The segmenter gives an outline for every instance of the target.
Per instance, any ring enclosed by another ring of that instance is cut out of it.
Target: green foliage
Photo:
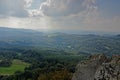
[[[9,75],[13,74],[17,71],[24,71],[24,68],[29,66],[30,65],[26,63],[21,61],[22,60],[13,60],[11,66],[6,67],[2,66],[4,67],[0,67],[0,75]]]
[[[43,50],[31,49],[27,48],[29,49],[18,50],[10,49],[10,52],[14,52],[9,54],[8,55],[9,49],[1,51],[2,54],[0,56],[4,59],[9,57],[10,60],[14,60],[12,61],[12,65],[9,67],[1,67],[0,70],[1,73],[0,74],[4,76],[0,79],[1,80],[38,80],[42,78],[41,76],[43,76],[45,78],[49,78],[55,80],[55,79],[62,80],[70,80],[71,77],[75,70],[75,67],[78,62],[85,59],[85,56],[68,53],[62,50]],[[57,76],[53,78],[49,76]],[[4,74],[9,74],[9,76],[8,76]],[[62,74],[63,72],[67,75]],[[29,64],[26,64],[26,62],[29,63]],[[14,56],[14,57],[11,56],[15,55]],[[30,63],[32,65],[29,65]],[[64,79],[67,78],[69,79]],[[44,78],[43,80],[45,80]],[[61,79],[58,79],[59,78]]]
[[[3,60],[0,60],[0,67],[7,67],[11,66],[12,63],[11,60],[7,59]]]

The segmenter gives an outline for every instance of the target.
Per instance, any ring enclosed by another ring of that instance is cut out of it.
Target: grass
[[[22,60],[13,60],[12,63],[13,64],[9,67],[0,67],[0,74],[3,75],[11,75],[15,73],[17,71],[24,71],[24,68],[28,66],[29,66],[29,64],[21,61]]]

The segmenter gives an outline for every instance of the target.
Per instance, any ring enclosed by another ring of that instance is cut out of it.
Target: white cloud
[[[38,9],[30,9],[32,10],[28,10],[29,16],[30,17],[38,17],[43,16],[42,12]]]
[[[29,7],[28,8],[32,5],[33,0],[24,0],[25,2],[25,7]]]
[[[81,0],[47,0],[47,1],[41,4],[40,9],[43,13],[44,14],[48,16],[54,16],[52,17],[56,16],[55,17],[61,16],[65,16],[70,14],[79,12],[79,8],[81,8],[80,5]],[[73,3],[76,2],[77,1],[77,3]]]
[[[93,23],[93,20],[94,22],[97,18],[98,20],[99,14],[98,7],[96,5],[96,0],[47,0],[47,1],[42,3],[40,6],[40,11],[43,12],[44,15],[47,16],[48,16],[54,19],[54,18],[58,20],[54,20],[53,24],[54,22],[56,25],[56,23],[61,25],[62,24],[68,26],[65,24],[69,23],[68,24],[74,25],[73,26],[81,24],[79,23],[83,24],[86,24]],[[62,21],[59,21],[60,20]]]
[[[97,7],[95,5],[96,0],[46,0],[48,1],[44,2],[40,5],[40,9],[43,13],[44,15],[49,16],[56,17],[67,16],[80,13],[83,12],[85,12],[87,9],[87,13],[88,11],[93,12],[90,10],[92,10]]]
[[[76,23],[80,24],[78,23],[86,24],[93,23],[93,21],[97,20],[99,17],[99,13],[98,8],[96,4],[96,0],[47,0],[47,1],[42,3],[40,6],[40,11],[46,16],[48,16],[52,18],[62,19],[63,22],[73,23],[78,24]]]

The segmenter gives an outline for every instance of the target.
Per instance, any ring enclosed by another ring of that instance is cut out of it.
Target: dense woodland
[[[72,75],[75,71],[75,67],[78,62],[82,60],[86,59],[86,56],[81,55],[77,55],[70,53],[65,52],[60,50],[54,51],[56,50],[43,50],[27,49],[23,49],[19,48],[21,49],[15,48],[17,49],[13,48],[15,49],[9,48],[11,49],[6,48],[8,49],[0,50],[0,55],[1,53],[0,57],[1,61],[0,62],[0,68],[1,66],[3,67],[7,67],[11,66],[11,61],[15,59],[17,59],[21,60],[30,64],[30,66],[25,68],[24,71],[17,71],[12,75],[3,75],[1,74],[0,80],[71,80]]]

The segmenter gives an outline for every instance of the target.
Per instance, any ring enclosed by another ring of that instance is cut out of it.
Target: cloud
[[[51,16],[57,16],[55,17],[61,16],[65,16],[73,13],[77,13],[79,10],[78,9],[82,7],[79,7],[81,1],[82,0],[47,0],[47,1],[41,4],[40,9],[43,13],[44,15]],[[77,1],[77,4],[73,3]],[[77,5],[78,3],[79,5]]]
[[[76,26],[77,24],[77,26],[81,24],[90,24],[97,20],[99,18],[99,14],[98,7],[96,4],[96,1],[98,0],[47,0],[47,1],[42,3],[40,6],[40,10],[43,14],[45,16],[51,17],[55,24],[61,24],[59,25],[63,24],[65,26],[70,26],[67,24],[73,25],[71,26]]]
[[[98,6],[96,5],[96,1],[98,0],[47,0],[47,1],[42,3],[40,6],[40,11],[44,14],[42,15],[47,16],[51,18],[52,18],[53,21],[54,19],[53,24],[57,25],[55,24],[58,24],[65,27],[66,25],[66,27],[69,26],[69,27],[76,26],[79,28],[78,24],[79,26],[81,23],[83,27],[84,25],[89,24],[93,24],[97,19],[98,21],[100,17],[99,13],[100,15],[99,9],[98,11]]]
[[[95,1],[97,0],[46,0],[48,1],[44,2],[40,5],[40,9],[43,13],[43,14],[47,16],[52,16],[52,17],[56,16],[54,17],[68,16],[73,14],[77,14],[86,10],[89,9],[93,8],[93,6],[91,8],[91,5],[93,5],[95,6]]]
[[[33,0],[24,0],[25,4],[26,5],[24,6],[29,8],[32,4]]]
[[[28,10],[29,16],[30,17],[38,17],[43,16],[42,12],[38,9],[30,9],[32,10]]]
[[[103,0],[0,0],[0,26],[10,26],[18,28],[25,28],[41,30],[57,30],[61,31],[66,30],[73,30],[77,31],[81,30],[94,31],[115,31],[119,32],[120,28],[119,26],[120,24],[120,14],[114,14],[120,12],[118,9],[114,11],[119,4],[110,7],[110,5],[108,5],[109,0],[101,1]],[[112,12],[113,15],[108,14]],[[107,10],[109,9],[109,13]],[[103,5],[104,2],[104,7]],[[110,0],[112,1],[114,0]],[[112,2],[111,3],[112,5]],[[1,18],[2,17],[4,18]]]
[[[26,8],[30,6],[32,1],[33,0],[24,0],[26,1],[22,0],[0,0],[0,16],[3,17],[7,17],[11,16],[18,17],[27,17],[28,16],[28,12]]]

